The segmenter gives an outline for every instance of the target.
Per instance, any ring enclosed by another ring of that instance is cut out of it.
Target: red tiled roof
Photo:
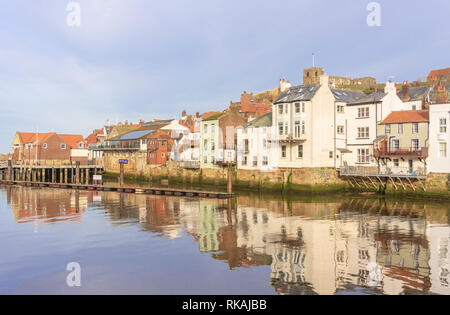
[[[428,122],[429,120],[429,111],[427,110],[413,110],[411,111],[395,111],[388,115],[380,124],[388,124],[401,123],[422,122]]]
[[[93,144],[98,142],[98,140],[97,136],[93,133],[89,135],[85,140],[85,141],[89,146],[89,144]]]
[[[84,147],[86,147],[86,143],[82,135],[62,135],[58,134],[58,136],[60,136],[66,144],[67,144],[73,149],[74,149],[78,148],[78,144],[83,141]]]
[[[450,76],[450,68],[443,68],[445,69],[441,69],[433,70],[431,71],[428,76],[429,78],[432,77],[446,76]]]
[[[19,135],[21,139],[23,144],[33,143],[36,142],[36,136],[37,136],[39,143],[37,144],[40,144],[47,139],[48,139],[49,136],[57,134],[55,133],[35,133],[19,132]]]

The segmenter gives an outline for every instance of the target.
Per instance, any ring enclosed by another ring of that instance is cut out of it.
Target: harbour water
[[[393,200],[368,196],[287,197],[253,194],[239,194],[232,200],[205,199],[131,194],[111,192],[95,192],[41,188],[0,186],[0,294],[250,294],[450,294],[450,206],[445,203],[425,201]],[[67,265],[73,262],[80,266],[81,286],[69,287]]]

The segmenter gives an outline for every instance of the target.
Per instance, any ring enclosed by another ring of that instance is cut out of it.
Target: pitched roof
[[[82,142],[85,148],[86,144],[86,143],[82,135],[70,135],[58,134],[58,136],[62,138],[64,142],[70,146],[72,148],[78,148],[78,144],[81,142]]]
[[[354,102],[363,98],[367,95],[362,92],[357,91],[345,90],[331,89],[332,92],[337,102],[343,102],[347,103]]]
[[[436,101],[436,97],[439,87],[440,86],[435,86],[430,92],[429,94],[430,100],[433,103],[437,102]],[[446,91],[450,91],[450,85],[445,85],[441,86],[446,88],[445,89]]]
[[[384,97],[387,94],[384,92],[375,92],[371,94],[370,94],[359,99],[355,101],[349,103],[349,105],[366,104],[381,102],[381,101]]]
[[[275,104],[290,102],[301,101],[307,101],[312,99],[317,91],[319,87],[319,85],[297,85],[299,86],[295,86],[288,89],[280,95],[274,103]]]
[[[201,119],[205,119],[211,115],[217,112],[215,111],[208,111],[210,112],[205,112],[205,113],[201,115]]]
[[[174,119],[166,120],[162,120],[154,119],[153,121],[147,122],[142,125],[144,127],[149,127],[162,126],[170,124],[173,120]]]
[[[388,115],[380,124],[381,125],[387,124],[402,123],[428,122],[429,120],[429,110],[414,110],[410,111],[395,111]]]
[[[430,90],[431,89],[427,86],[423,86],[419,87],[409,87],[409,100],[407,101],[420,101],[424,99],[428,94]],[[399,91],[401,92],[397,94],[400,99],[403,99],[404,95],[403,96],[403,91]]]
[[[443,76],[450,76],[450,68],[442,68],[444,69],[439,69],[430,71],[429,75],[427,76],[429,77],[438,76],[436,77]]]
[[[253,120],[249,123],[241,127],[247,128],[250,127],[258,128],[259,127],[270,127],[272,124],[272,112],[265,114],[258,118]]]
[[[203,119],[203,121],[207,121],[216,120],[225,114],[224,112],[216,112]]]
[[[36,142],[36,134],[38,139],[37,140],[39,141],[38,145],[47,139],[52,135],[57,134],[53,132],[51,133],[36,133],[22,132],[18,132],[19,135],[23,144],[32,143]]]
[[[88,145],[91,144],[97,143],[99,141],[97,136],[93,133],[91,133],[85,140]]]

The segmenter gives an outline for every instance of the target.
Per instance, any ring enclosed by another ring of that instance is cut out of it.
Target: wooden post
[[[120,187],[122,187],[124,183],[124,164],[120,163],[120,178],[119,183]]]
[[[87,168],[85,170],[85,184],[88,185],[90,181],[89,182],[90,176],[90,170],[91,169]]]
[[[7,176],[7,180],[13,180],[12,176],[13,177],[12,171],[13,172],[12,164],[12,160],[8,160],[8,165]]]
[[[68,169],[66,168],[64,168],[64,183],[66,183],[67,185],[68,181]]]
[[[54,165],[52,168],[52,173],[51,177],[52,175],[52,179],[51,181],[52,183],[56,183],[56,171]]]
[[[75,182],[78,186],[80,183],[80,166],[79,162],[76,162],[75,180]]]
[[[227,190],[228,194],[232,194],[232,164],[230,163],[228,163],[227,185]]]

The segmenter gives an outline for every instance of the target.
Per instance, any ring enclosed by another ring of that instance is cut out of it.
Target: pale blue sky
[[[382,10],[381,27],[369,27],[366,22],[368,0],[341,0],[337,1],[303,0],[290,1],[240,0],[173,0],[163,1],[133,0],[79,0],[81,7],[81,26],[77,28],[68,27],[66,21],[68,0],[12,1],[0,0],[0,153],[9,151],[15,131],[52,131],[88,135],[93,129],[103,126],[107,119],[136,121],[157,118],[178,118],[183,108],[192,113],[225,108],[231,100],[238,100],[242,91],[259,91],[277,87],[280,78],[286,78],[296,84],[301,83],[301,70],[311,65],[311,53],[316,52],[318,65],[325,68],[327,74],[347,76],[373,76],[384,82],[387,76],[394,75],[396,81],[413,80],[427,75],[430,69],[450,66],[449,20],[450,4],[448,0],[409,1],[405,0],[379,0]]]

